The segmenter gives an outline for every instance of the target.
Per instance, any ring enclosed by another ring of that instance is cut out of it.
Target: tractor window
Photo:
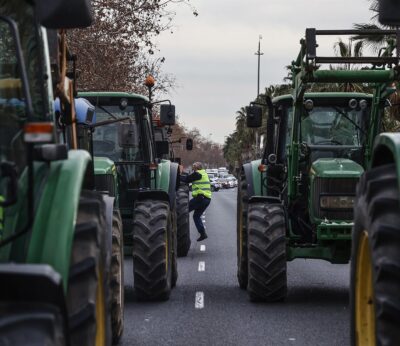
[[[292,133],[292,127],[293,111],[293,107],[287,107],[286,110],[286,115],[288,119],[287,121],[286,140],[286,145],[288,145],[290,144],[290,140]]]
[[[93,148],[94,156],[109,157],[113,162],[126,161],[142,161],[143,159],[142,150],[140,150],[140,142],[141,138],[139,129],[138,118],[133,107],[128,107],[122,111],[118,106],[102,106],[100,107],[96,107],[96,122],[118,118],[130,117],[133,121],[128,121],[118,122],[102,126],[96,128],[93,135]]]
[[[23,95],[22,82],[17,61],[17,53],[15,44],[10,27],[6,22],[0,21],[0,161],[12,161],[17,165],[19,174],[26,165],[24,151],[23,132],[22,128],[26,118],[26,107]]]
[[[307,116],[302,118],[301,127],[301,141],[306,143],[309,145],[344,145],[358,147],[362,145],[363,130],[362,129],[362,110],[352,110],[337,106],[332,107],[316,107],[311,111],[308,112]]]

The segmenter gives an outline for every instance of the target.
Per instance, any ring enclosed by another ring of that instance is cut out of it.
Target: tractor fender
[[[161,160],[158,166],[156,174],[157,174],[156,185],[156,190],[161,190],[165,192],[169,197],[170,206],[174,206],[176,193],[178,174],[178,169],[179,165],[168,160]]]
[[[261,164],[261,160],[256,160],[249,163],[244,164],[242,168],[246,179],[247,185],[247,189],[248,195],[249,197],[254,196],[262,196],[261,174],[258,169],[259,165]]]
[[[396,166],[398,184],[400,190],[400,133],[380,133],[375,139],[373,153],[371,163],[371,168],[387,164],[394,163]]]
[[[136,201],[140,201],[148,199],[153,200],[159,200],[168,202],[170,205],[170,196],[165,191],[161,190],[142,190],[144,191],[139,191],[138,194]]]
[[[90,156],[88,152],[83,150],[70,150],[68,154],[68,159],[51,162],[49,168],[47,179],[43,185],[42,190],[43,191],[38,202],[27,255],[27,263],[43,263],[51,265],[55,271],[61,275],[65,293],[67,289],[70,265],[70,258],[75,226],[82,186],[87,168],[90,161]]]
[[[57,307],[64,318],[65,323],[68,319],[63,284],[61,275],[50,266],[46,264],[24,264],[9,263],[5,264],[0,264],[0,280],[3,284],[0,287],[0,301],[4,304],[11,304],[15,302],[21,304],[40,303],[40,305],[51,305]]]

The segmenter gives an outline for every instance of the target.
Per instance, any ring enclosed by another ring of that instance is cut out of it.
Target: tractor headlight
[[[353,196],[345,196],[327,195],[323,195],[321,196],[320,197],[320,205],[321,209],[352,209],[354,205],[354,201],[355,197]]]

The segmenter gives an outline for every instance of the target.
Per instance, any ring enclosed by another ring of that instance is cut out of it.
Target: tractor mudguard
[[[141,201],[146,199],[155,200],[168,201],[166,202],[171,203],[169,194],[162,190],[142,190],[144,191],[139,191],[136,201]]]
[[[262,191],[261,180],[261,174],[258,169],[258,167],[261,163],[261,160],[256,160],[249,163],[244,164],[243,166],[243,170],[246,178],[248,195],[249,197],[254,196],[261,196],[263,195]]]
[[[58,307],[66,322],[67,320],[67,313],[61,275],[54,270],[51,266],[44,264],[19,264],[12,263],[8,264],[0,264],[0,282],[3,282],[0,286],[0,302],[6,304],[11,304],[14,302],[19,304],[24,303],[32,303],[49,304]]]
[[[371,168],[387,164],[394,163],[396,166],[398,184],[400,190],[400,133],[380,133],[375,139],[372,159],[371,164]]]
[[[90,160],[90,156],[88,152],[81,150],[70,150],[68,160],[55,161],[51,163],[49,168],[48,177],[43,187],[43,191],[39,203],[38,201],[37,209],[31,235],[31,239],[28,250],[27,263],[46,263],[52,266],[61,275],[65,293],[67,288],[69,273],[71,249],[80,196],[85,173]]]
[[[260,202],[265,202],[269,204],[277,204],[281,205],[282,204],[282,200],[280,198],[271,196],[252,196],[254,197],[250,197],[248,203],[250,204]]]
[[[169,197],[169,201],[171,206],[173,206],[175,202],[176,191],[177,185],[178,169],[179,165],[168,160],[162,160],[158,166],[157,173],[157,177],[156,182],[157,180],[156,190],[161,190],[165,192]]]

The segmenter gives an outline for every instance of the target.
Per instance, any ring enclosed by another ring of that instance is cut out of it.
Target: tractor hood
[[[106,157],[94,157],[94,167],[95,173],[96,175],[109,174],[113,174],[115,171],[115,166],[113,161]]]
[[[314,162],[311,167],[310,172],[311,176],[326,178],[357,178],[361,176],[364,171],[363,167],[357,163],[353,161],[348,159],[332,158],[322,158],[324,159],[319,159]]]

